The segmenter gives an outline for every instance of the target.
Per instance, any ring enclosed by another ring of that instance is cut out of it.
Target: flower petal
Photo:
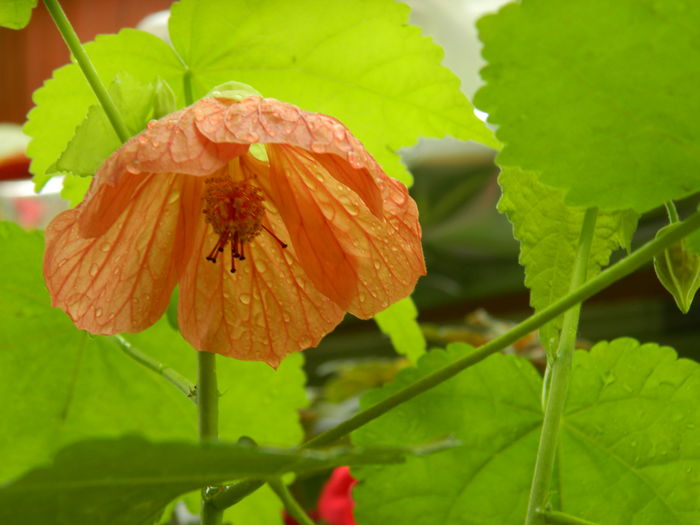
[[[64,310],[78,327],[95,334],[110,334],[143,330],[155,322],[164,312],[184,262],[181,254],[186,253],[187,228],[182,211],[183,205],[194,200],[199,204],[194,185],[185,176],[165,175],[140,176],[129,175],[138,181],[133,191],[131,200],[112,226],[101,236],[87,239],[81,235],[79,226],[80,218],[93,203],[85,201],[77,208],[60,213],[50,224],[46,232],[46,248],[44,260],[44,275],[52,300],[52,304]]]
[[[264,231],[245,246],[246,260],[236,262],[236,273],[230,273],[230,252],[226,250],[215,264],[205,260],[205,256],[217,241],[217,236],[204,221],[200,221],[193,249],[195,255],[191,257],[180,282],[179,324],[182,335],[196,348],[240,359],[265,361],[275,368],[287,354],[314,346],[339,323],[345,313],[313,287],[298,263],[292,248],[282,249],[276,240]],[[284,237],[286,232],[280,220],[268,212],[268,227],[279,236]]]
[[[381,193],[376,179],[383,174],[377,163],[345,126],[335,118],[322,114],[303,111],[296,106],[268,98],[251,97],[239,102],[224,99],[204,98],[193,105],[197,128],[213,142],[246,144],[259,143],[292,145],[314,153],[336,180],[355,191],[374,214],[380,217],[382,202]]]
[[[384,213],[380,219],[374,216],[357,195],[345,186],[334,181],[325,167],[317,162],[314,154],[288,146],[277,145],[268,148],[270,165],[269,179],[261,176],[259,180],[283,219],[300,262],[309,277],[317,288],[342,308],[361,318],[367,318],[411,293],[419,276],[426,274],[420,239],[421,231],[415,204],[402,184],[384,175],[381,187]]]

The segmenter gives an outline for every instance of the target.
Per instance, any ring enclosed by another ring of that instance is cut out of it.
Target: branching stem
[[[273,491],[275,492],[284,505],[288,513],[295,521],[301,525],[314,525],[314,523],[293,496],[282,480],[278,478],[279,479],[269,480],[268,482]]]
[[[162,376],[179,390],[196,403],[196,389],[195,385],[177,371],[164,364],[157,361],[136,348],[120,335],[110,337],[120,348],[124,353],[144,366],[156,373]]]
[[[686,219],[656,238],[547,307],[538,312],[503,334],[449,365],[437,370],[402,389],[378,403],[359,412],[344,422],[316,436],[305,443],[304,448],[328,445],[390,410],[437,385],[492,354],[505,348],[564,312],[573,306],[589,298],[624,277],[630,274],[649,261],[655,256],[690,233],[700,228],[700,212],[695,212]],[[225,508],[234,504],[263,485],[264,481],[254,480],[246,480],[221,490],[211,501],[219,508]]]
[[[217,384],[216,365],[216,354],[200,351],[198,355],[198,370],[197,401],[199,421],[199,434],[200,442],[204,444],[218,440],[218,401],[219,396]],[[223,510],[214,506],[207,494],[208,489],[204,488],[202,492],[201,505],[201,525],[221,525],[223,518]]]

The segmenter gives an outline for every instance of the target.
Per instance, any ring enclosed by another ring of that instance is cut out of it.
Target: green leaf
[[[656,275],[659,280],[674,298],[675,302],[682,313],[688,313],[696,293],[700,285],[700,256],[688,250],[686,246],[686,238],[671,246],[659,255],[655,256],[653,262]],[[674,225],[670,225],[658,230],[657,238]]]
[[[542,173],[542,182],[565,190],[568,204],[606,209],[632,209],[642,212],[700,190],[700,119],[700,98],[696,97],[700,73],[700,3],[693,0],[569,0],[530,0],[507,5],[497,14],[484,17],[478,24],[487,66],[481,71],[486,84],[474,97],[478,107],[489,113],[489,121],[498,126],[497,136],[505,146],[497,161],[503,166],[517,166]]]
[[[86,117],[89,107],[98,102],[79,69],[76,65],[68,65],[54,71],[52,78],[48,80],[33,95],[35,106],[28,114],[28,121],[23,131],[32,138],[26,152],[32,160],[31,168],[37,189],[41,188],[50,177],[46,171],[63,153],[79,125]],[[126,72],[141,83],[154,83],[160,78],[174,89],[179,106],[183,106],[182,78],[184,67],[170,46],[156,36],[137,30],[125,29],[118,34],[99,36],[94,42],[84,45],[96,68],[103,83],[108,86],[120,72]]]
[[[459,78],[441,65],[442,50],[416,28],[407,24],[408,7],[390,0],[355,0],[319,3],[315,0],[304,0],[291,4],[284,0],[264,0],[253,4],[244,0],[184,0],[173,5],[170,22],[171,38],[178,53],[154,36],[134,30],[124,30],[117,35],[103,36],[85,46],[103,81],[109,83],[118,71],[125,71],[141,82],[151,83],[159,76],[174,89],[179,108],[184,104],[184,85],[190,86],[195,99],[203,96],[213,87],[232,80],[248,83],[265,95],[300,105],[303,109],[328,113],[344,122],[391,175],[409,183],[411,178],[395,151],[416,142],[419,136],[451,136],[497,146],[492,134],[474,115],[472,106],[460,90]],[[61,67],[33,96],[37,107],[31,111],[24,131],[33,138],[28,151],[38,188],[47,181],[46,169],[59,157],[95,99],[76,66]]]
[[[61,173],[67,173],[84,177],[93,175],[109,155],[119,147],[121,143],[103,109],[98,103],[89,107],[86,117],[76,129],[75,134],[64,151],[55,163],[48,168],[46,173],[50,176]],[[109,92],[117,108],[124,117],[128,132],[133,136],[143,129],[153,113],[155,90],[154,85],[142,83],[125,73],[119,73],[109,87]]]
[[[383,333],[389,336],[393,346],[397,353],[405,355],[410,361],[415,362],[426,350],[426,340],[417,321],[418,312],[412,299],[408,297],[395,303],[383,311],[374,316],[375,321]]]
[[[69,173],[64,175],[63,186],[60,194],[62,198],[69,202],[70,207],[74,207],[82,201],[84,196],[87,191],[92,180],[91,178],[83,177]]]
[[[506,167],[501,173],[498,181],[503,191],[498,206],[500,212],[505,214],[513,225],[514,237],[520,241],[519,262],[525,267],[525,284],[531,291],[530,304],[538,311],[548,306],[566,294],[569,290],[585,210],[568,206],[564,203],[564,191],[543,185],[535,173]],[[636,228],[637,215],[631,211],[613,212],[601,211],[598,215],[588,270],[589,279],[597,274],[608,264],[611,253],[621,247],[627,249]],[[563,315],[559,316],[539,329],[542,342],[550,353],[556,348]]]
[[[405,451],[397,449],[373,450],[332,449],[324,451],[269,449],[223,443],[200,444],[181,442],[151,442],[135,437],[93,440],[76,443],[60,451],[51,466],[33,470],[17,480],[0,488],[0,523],[13,523],[20,519],[27,524],[73,525],[77,523],[113,525],[149,525],[159,518],[167,504],[176,497],[192,490],[246,477],[264,478],[290,472],[301,473],[340,465],[402,461]]]
[[[0,26],[12,29],[22,29],[27,26],[31,17],[32,10],[37,6],[37,0],[3,0],[0,3]]]
[[[590,352],[577,351],[574,360],[574,370],[561,432],[557,466],[551,502],[553,509],[606,525],[691,525],[700,522],[700,413],[696,408],[700,392],[700,365],[677,357],[672,349],[652,344],[642,345],[628,338],[596,345]],[[465,446],[434,456],[408,459],[404,465],[352,469],[359,482],[353,492],[357,522],[365,524],[404,523],[409,516],[412,524],[457,523],[465,525],[520,525],[524,517],[542,417],[540,401],[541,379],[533,367],[521,357],[496,354],[354,432],[352,441],[361,446],[389,446],[427,440],[451,431]],[[452,344],[446,351],[434,350],[422,357],[417,368],[403,370],[394,382],[366,395],[360,403],[364,409],[439,367],[445,366],[470,350],[466,345]]]

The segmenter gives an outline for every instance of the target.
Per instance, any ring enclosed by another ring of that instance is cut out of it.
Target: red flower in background
[[[353,515],[354,502],[351,496],[352,489],[357,482],[351,475],[349,467],[343,466],[335,469],[332,473],[330,478],[323,488],[318,503],[318,516],[330,525],[356,525]]]
[[[356,525],[353,515],[354,502],[351,496],[352,489],[357,482],[351,475],[349,467],[344,466],[335,468],[328,480],[324,485],[318,500],[317,510],[309,513],[309,516],[314,519],[320,519],[328,525]],[[284,517],[285,521],[285,525],[299,525],[296,521],[285,513]]]
[[[110,156],[97,173],[85,199],[77,208],[60,213],[47,228],[44,275],[54,305],[64,309],[78,327],[99,335],[141,331],[159,319],[167,307],[173,288],[179,283],[179,327],[184,337],[196,348],[246,360],[262,360],[276,367],[287,354],[314,346],[341,321],[346,311],[365,319],[411,293],[419,276],[425,273],[416,206],[401,183],[388,177],[342,123],[326,115],[305,112],[294,106],[271,99],[252,97],[239,101],[210,97],[154,122]],[[264,144],[262,153],[250,151],[252,144]]]

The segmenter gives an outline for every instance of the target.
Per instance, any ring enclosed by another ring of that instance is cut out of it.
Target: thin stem
[[[72,26],[66,16],[58,0],[44,0],[44,3],[60,33],[105,112],[111,124],[122,143],[127,141],[130,137],[126,126],[112,99],[102,83],[93,65]]]
[[[548,365],[552,370],[543,423],[530,492],[530,498],[526,516],[525,525],[543,523],[542,517],[538,514],[537,509],[544,507],[547,501],[558,443],[561,419],[564,409],[569,386],[581,307],[581,302],[565,312],[557,353]],[[589,208],[584,215],[577,254],[571,279],[570,290],[575,290],[585,283],[592,242],[594,237],[597,214],[597,208]]]
[[[679,222],[679,216],[675,204],[672,200],[668,200],[664,205],[667,211],[670,225],[671,224]]]
[[[406,401],[426,391],[498,351],[502,350],[561,314],[573,306],[589,298],[605,288],[636,270],[666,248],[700,227],[700,212],[695,212],[686,219],[626,257],[558,300],[525,320],[505,333],[451,364],[437,370],[398,391],[380,402],[356,414],[344,422],[316,436],[305,443],[304,448],[328,445]],[[212,502],[219,508],[225,508],[235,503],[265,483],[257,480],[245,480],[221,491],[212,498]]]
[[[546,511],[540,513],[546,524],[557,525],[599,525],[594,522],[561,512],[555,511]]]
[[[120,335],[110,337],[120,348],[124,353],[144,366],[163,377],[194,402],[196,403],[196,388],[194,384],[174,369],[157,361],[139,350],[132,345]]]
[[[289,515],[301,525],[314,525],[314,523],[293,496],[281,479],[278,478],[268,481],[269,485],[283,503]]]
[[[197,401],[199,420],[199,434],[200,442],[204,444],[218,440],[218,392],[216,370],[216,354],[198,351],[198,370]],[[204,487],[202,491],[201,506],[201,525],[218,525],[222,523],[223,517],[223,511],[214,506],[207,494],[208,489]]]

